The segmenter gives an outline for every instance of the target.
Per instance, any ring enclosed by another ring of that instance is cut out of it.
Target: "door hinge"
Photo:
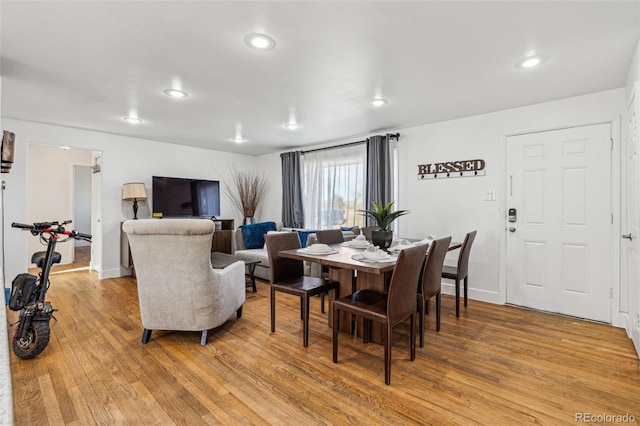
[[[610,287],[609,295],[610,299],[613,299],[613,287]]]
[[[610,150],[613,151],[614,146],[614,142],[613,138],[610,138]]]
[[[613,224],[614,222],[614,216],[612,212],[610,215],[610,224]]]

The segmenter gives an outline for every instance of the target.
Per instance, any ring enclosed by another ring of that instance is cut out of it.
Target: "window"
[[[305,227],[311,229],[328,229],[363,225],[363,215],[357,211],[364,209],[365,185],[366,144],[357,144],[332,149],[320,150],[305,153],[303,160],[303,200],[305,216]]]

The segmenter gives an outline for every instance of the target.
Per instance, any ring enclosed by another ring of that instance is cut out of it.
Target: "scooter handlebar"
[[[18,223],[16,223],[15,222],[11,224],[11,227],[15,228],[32,230],[33,228],[34,230],[34,225]]]

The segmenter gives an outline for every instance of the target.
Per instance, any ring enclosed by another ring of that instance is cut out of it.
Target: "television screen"
[[[164,217],[211,217],[220,215],[220,186],[218,181],[153,176],[152,183],[152,194],[153,214],[159,213]]]

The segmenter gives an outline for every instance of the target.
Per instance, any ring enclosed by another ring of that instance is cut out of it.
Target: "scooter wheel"
[[[13,351],[20,359],[30,359],[34,358],[42,352],[48,344],[50,337],[49,321],[33,321],[27,333],[27,337],[25,339],[15,338],[13,340]]]

